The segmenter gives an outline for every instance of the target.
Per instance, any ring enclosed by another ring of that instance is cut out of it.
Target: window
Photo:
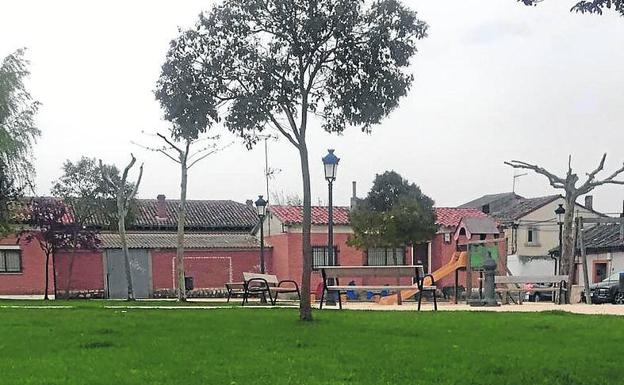
[[[0,249],[0,273],[18,273],[22,271],[21,260],[21,251],[17,249]]]
[[[367,249],[367,266],[384,266],[401,265],[405,265],[405,248],[398,248],[394,249],[394,254],[392,248],[377,248],[373,249]]]
[[[527,245],[538,245],[538,230],[534,228],[528,228],[527,231]]]
[[[313,258],[312,265],[314,269],[318,266],[333,266],[337,265],[336,261],[338,260],[338,248],[334,245],[333,252],[333,257],[331,261],[329,259],[328,250],[328,246],[312,246]]]

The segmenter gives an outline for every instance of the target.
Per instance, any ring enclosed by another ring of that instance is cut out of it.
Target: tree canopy
[[[613,10],[624,16],[624,0],[586,0],[582,1],[578,1],[572,6],[571,11],[579,13],[590,13],[602,15],[604,10],[604,9]],[[516,0],[530,6],[534,6],[543,1],[544,0]]]
[[[103,171],[115,183],[122,183],[119,169],[112,165],[100,165],[96,159],[82,156],[77,162],[66,160],[62,168],[63,173],[52,187],[52,194],[62,199],[71,210],[75,220],[85,225],[101,224],[105,227],[113,227],[117,224],[116,191],[103,177]],[[130,209],[127,220],[132,221],[132,209],[134,205],[130,202]],[[132,191],[133,185],[128,182],[126,189],[128,194]]]
[[[422,192],[417,185],[408,181],[392,170],[382,174],[378,174],[373,182],[373,186],[365,199],[357,203],[356,209],[352,212],[350,220],[354,233],[348,242],[352,245],[360,248],[383,247],[398,247],[430,240],[437,230],[435,212],[433,207],[434,201]]]
[[[5,167],[4,173],[10,177],[19,186],[32,185],[34,170],[32,163],[32,147],[40,132],[35,123],[35,115],[39,107],[39,102],[33,100],[24,83],[29,74],[28,67],[28,62],[24,57],[25,49],[20,49],[4,58],[0,66],[0,161]]]

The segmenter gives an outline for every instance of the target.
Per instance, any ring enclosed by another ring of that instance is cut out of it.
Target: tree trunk
[[[51,258],[52,256],[52,264],[53,280],[54,290],[53,289],[55,301],[58,298],[57,293],[57,285],[56,266],[56,261],[55,252],[53,252]]]
[[[186,159],[188,155],[188,145],[187,147],[187,152],[181,156],[181,168],[180,203],[178,213],[177,245],[175,261],[177,281],[177,297],[178,301],[185,301],[186,299],[184,263],[184,235],[186,206],[187,182],[187,172],[188,172]]]
[[[574,243],[573,232],[574,228],[573,221],[574,223],[575,196],[567,193],[565,200],[565,211],[562,240],[562,249],[560,252],[560,259],[561,267],[560,274],[567,275],[571,274],[574,263]],[[570,277],[571,283],[572,281],[572,277]]]
[[[129,250],[128,250],[126,233],[125,222],[125,216],[126,212],[124,200],[125,191],[124,190],[125,184],[122,182],[118,190],[117,195],[118,221],[118,229],[122,245],[123,254],[124,258],[125,272],[127,284],[127,301],[134,301],[134,296],[130,262]]]
[[[302,224],[303,264],[301,286],[300,320],[305,321],[312,321],[312,312],[310,298],[310,285],[312,266],[311,228],[311,194],[310,177],[308,155],[306,144],[302,137],[300,141],[299,148],[302,174],[303,184],[303,219]]]
[[[589,285],[588,268],[586,252],[584,241],[583,221],[580,217],[578,223],[579,238],[581,254],[581,260],[583,268],[583,282],[586,301],[587,305],[592,303],[590,290]]]
[[[50,255],[47,251],[46,253],[45,270],[45,283],[44,300],[49,300],[49,294],[48,296],[49,288],[49,265]]]

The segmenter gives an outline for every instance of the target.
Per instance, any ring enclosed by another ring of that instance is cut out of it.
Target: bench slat
[[[555,276],[495,276],[495,284],[513,284],[536,283],[558,283],[562,281],[569,282],[569,276],[565,275],[559,275]]]
[[[362,290],[403,290],[418,289],[418,286],[376,286],[327,286],[328,290],[351,290],[355,291]]]
[[[420,278],[423,274],[423,265],[403,265],[401,266],[320,266],[316,269],[324,271],[327,278],[356,277],[368,277],[372,276],[379,277],[416,277],[417,268]]]

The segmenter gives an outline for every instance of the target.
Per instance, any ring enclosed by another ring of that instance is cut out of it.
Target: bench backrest
[[[255,273],[243,272],[244,281],[246,282],[252,279],[256,278],[260,278],[266,280],[269,285],[276,285],[280,282],[279,281],[276,275],[266,274]]]
[[[410,265],[406,266],[321,266],[317,268],[325,274],[325,278],[358,277],[418,277],[422,278],[424,270],[422,265]]]
[[[558,283],[562,281],[569,282],[569,275],[544,276],[540,276],[536,275],[537,276],[495,276],[495,284],[513,284],[536,283]]]

